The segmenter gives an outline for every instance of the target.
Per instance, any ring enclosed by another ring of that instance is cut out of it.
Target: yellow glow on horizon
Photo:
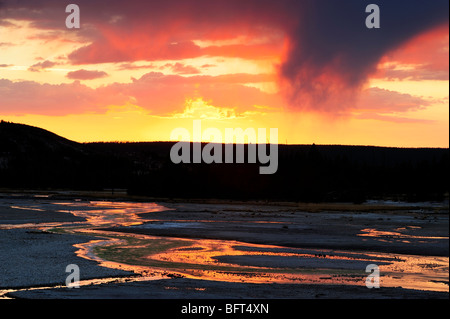
[[[211,128],[217,128],[224,136],[226,128],[240,128],[244,130],[248,128],[265,128],[268,135],[270,128],[278,128],[278,143],[283,144],[325,144],[364,145],[398,147],[449,147],[448,125],[445,121],[429,123],[399,123],[368,119],[364,120],[349,118],[332,121],[317,114],[305,114],[297,113],[289,114],[279,113],[261,113],[246,117],[228,118],[217,119],[211,118],[202,119],[201,124],[202,131]],[[148,114],[133,106],[112,108],[105,114],[85,114],[62,116],[50,116],[34,115],[1,117],[5,120],[37,126],[51,131],[66,138],[79,142],[108,141],[171,141],[171,132],[176,128],[185,128],[193,135],[193,118],[156,117]],[[417,135],[418,130],[422,133]]]
[[[230,108],[219,108],[209,104],[201,98],[194,99],[186,99],[184,112],[180,113],[175,113],[170,117],[174,118],[197,119],[206,120],[234,119],[236,116],[235,110]]]

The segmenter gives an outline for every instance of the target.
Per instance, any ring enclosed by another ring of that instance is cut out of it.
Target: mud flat
[[[31,291],[21,291],[10,293],[11,297],[22,298],[62,299],[66,298],[77,299],[253,299],[347,299],[407,299],[424,298],[441,299],[448,298],[448,294],[441,292],[432,292],[394,288],[367,289],[367,287],[332,285],[284,284],[255,284],[226,282],[181,278],[165,279],[151,281],[110,284],[83,287],[82,289],[72,289],[64,288],[35,290]]]
[[[14,201],[11,201],[11,207],[6,205],[10,201],[6,201],[0,207],[0,224],[29,224],[50,223],[73,222],[77,222],[84,221],[85,219],[73,215],[67,212],[63,212],[49,211],[37,207],[29,209],[25,209],[19,206],[14,206]]]
[[[96,238],[91,237],[52,233],[26,229],[0,229],[0,254],[1,258],[0,267],[0,290],[11,288],[32,287],[50,285],[65,285],[65,281],[69,273],[66,273],[66,267],[71,264],[75,264],[80,267],[80,280],[99,278],[133,275],[133,273],[99,266],[97,262],[78,257],[75,253],[78,249],[73,246]]]
[[[448,207],[376,206],[328,204],[304,206],[300,208],[277,206],[257,205],[191,204],[183,203],[175,204],[163,203],[172,210],[139,215],[148,221],[141,225],[114,228],[114,231],[129,232],[159,236],[234,240],[258,244],[276,245],[290,247],[372,251],[418,255],[449,256],[449,218]]]
[[[66,273],[66,267],[71,264],[77,264],[80,268],[80,280],[132,275],[132,272],[100,267],[97,262],[78,257],[75,251],[79,249],[73,246],[98,238],[89,236],[57,233],[42,230],[42,226],[50,227],[65,224],[69,225],[85,221],[85,219],[60,210],[55,205],[51,205],[46,201],[33,199],[1,198],[0,204],[0,291],[8,289],[54,285],[65,285],[65,280],[70,273]]]
[[[327,299],[344,298],[348,299],[365,298],[371,299],[420,298],[447,299],[448,295],[448,208],[437,205],[403,207],[353,205],[295,206],[231,203],[169,203],[147,204],[128,202],[86,202],[16,199],[2,198],[0,205],[0,290],[14,289],[6,295],[15,298],[131,299],[148,298],[212,298]],[[415,276],[425,269],[430,271],[419,279],[441,287],[440,291],[419,288],[413,289],[395,285],[372,289],[365,288],[364,283],[337,284],[329,279],[334,275],[366,276],[364,270],[366,263],[376,263],[381,266],[404,262],[397,260],[396,254],[409,254],[407,265],[412,265],[411,276],[407,278],[414,284]],[[129,277],[123,282],[87,285],[78,290],[65,288],[66,268],[68,264],[77,264],[81,270],[80,280],[116,277]],[[117,244],[90,249],[89,254],[101,253],[104,260],[131,266],[120,269],[85,258],[76,253],[80,246],[100,239],[106,233],[109,238],[115,239]],[[149,280],[128,270],[134,266],[154,267],[180,274],[169,279]],[[275,283],[265,279],[261,272],[267,270],[280,277],[286,275],[313,275],[318,278],[314,283],[303,281]],[[68,233],[74,226],[87,232]],[[233,280],[219,276],[227,272]],[[219,277],[206,277],[214,271]],[[246,271],[252,271],[251,277],[245,278]],[[117,227],[104,227],[111,224]],[[409,260],[418,261],[410,264]]]

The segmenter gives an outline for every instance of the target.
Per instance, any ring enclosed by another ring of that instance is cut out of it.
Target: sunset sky
[[[278,128],[279,144],[340,144],[415,147],[449,147],[449,0],[420,1],[306,0],[179,0],[158,1],[26,0],[1,0],[0,5],[0,119],[41,127],[78,142],[103,141],[169,141],[172,129],[182,127],[192,130],[193,120],[202,119],[202,128]],[[370,3],[378,4],[381,11],[381,29],[366,29],[366,5]],[[82,12],[80,29],[66,29],[66,5],[76,3]]]

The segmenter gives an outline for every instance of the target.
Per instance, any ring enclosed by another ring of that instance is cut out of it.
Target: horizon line
[[[81,144],[110,143],[122,144],[131,143],[177,143],[179,142],[196,144],[194,143],[209,144],[216,144],[227,145],[231,144],[236,145],[249,145],[253,144],[260,145],[269,145],[273,144],[287,146],[335,146],[360,147],[388,148],[413,149],[450,149],[450,146],[387,146],[381,145],[359,144],[346,144],[324,143],[305,143],[301,144],[295,143],[246,143],[243,144],[239,143],[228,143],[224,142],[220,143],[203,141],[184,141],[150,140],[129,141],[129,140],[93,141],[78,141],[67,138],[54,132],[44,128],[37,126],[21,123],[12,122],[10,121],[0,120],[0,124],[5,124],[22,125],[39,129],[44,130],[51,133],[56,135],[69,141]]]

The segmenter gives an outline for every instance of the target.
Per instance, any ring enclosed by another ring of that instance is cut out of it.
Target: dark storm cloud
[[[348,0],[344,1],[302,1],[304,11],[299,15],[300,21],[295,28],[288,30],[290,42],[290,51],[281,68],[281,73],[288,82],[290,87],[288,93],[293,105],[315,108],[321,105],[325,108],[340,108],[360,87],[375,70],[380,59],[388,52],[396,48],[418,34],[448,21],[448,12],[449,2],[445,0],[429,1],[375,1]],[[369,15],[365,11],[365,6],[370,3],[378,3],[381,13],[381,29],[368,29],[365,25],[365,18]]]

